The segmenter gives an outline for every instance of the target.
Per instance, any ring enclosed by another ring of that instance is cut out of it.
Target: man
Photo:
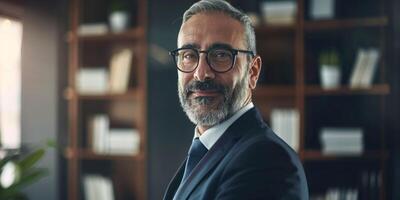
[[[170,52],[176,62],[178,70],[178,92],[181,104],[189,119],[196,125],[195,136],[187,157],[168,187],[164,199],[187,200],[236,199],[240,200],[257,199],[308,199],[308,190],[304,171],[296,154],[289,146],[276,136],[263,121],[258,111],[252,103],[252,91],[256,86],[261,67],[261,58],[256,55],[255,36],[249,17],[239,11],[223,0],[204,0],[196,3],[184,13],[183,20],[178,37],[178,49]]]

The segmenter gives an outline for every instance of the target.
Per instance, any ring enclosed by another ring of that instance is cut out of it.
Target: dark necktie
[[[184,177],[183,175],[182,181],[186,179],[189,175],[193,169],[207,152],[208,151],[206,147],[202,144],[198,137],[193,140],[192,144],[188,153],[188,156],[185,168]]]

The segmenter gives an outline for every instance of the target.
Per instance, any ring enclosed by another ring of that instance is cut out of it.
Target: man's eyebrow
[[[224,43],[215,43],[211,45],[207,48],[209,49],[218,48],[223,48],[232,49],[232,46],[230,44]]]
[[[200,49],[200,46],[198,44],[188,43],[190,44],[185,44],[180,47],[181,48],[189,48]]]

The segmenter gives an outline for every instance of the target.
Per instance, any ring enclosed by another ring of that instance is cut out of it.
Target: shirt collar
[[[200,140],[205,147],[209,150],[216,142],[222,135],[230,125],[231,125],[241,116],[246,112],[255,106],[253,104],[251,101],[250,103],[238,110],[233,116],[219,124],[216,125],[208,129],[200,136],[200,135],[196,126],[195,131],[194,138],[199,137]]]

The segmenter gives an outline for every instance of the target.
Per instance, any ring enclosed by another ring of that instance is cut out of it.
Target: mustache
[[[193,81],[189,83],[185,86],[185,94],[187,95],[193,92],[194,91],[205,91],[210,90],[220,92],[224,94],[226,93],[227,89],[226,87],[212,80],[208,80],[204,81]]]

